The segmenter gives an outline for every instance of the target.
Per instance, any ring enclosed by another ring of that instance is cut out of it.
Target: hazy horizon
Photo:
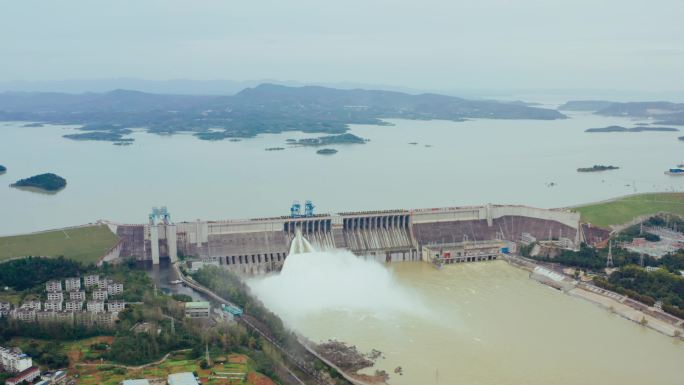
[[[681,70],[684,66],[684,28],[680,19],[684,5],[676,0],[657,0],[649,2],[608,0],[599,3],[587,0],[535,1],[486,0],[475,3],[437,1],[356,1],[321,5],[311,0],[298,0],[285,3],[273,1],[234,4],[213,0],[201,2],[161,1],[138,2],[130,0],[108,3],[75,0],[68,3],[47,3],[32,0],[5,3],[0,22],[9,33],[0,34],[4,57],[0,64],[0,83],[43,82],[129,78],[153,80],[188,79],[195,82],[210,79],[248,83],[263,79],[277,79],[284,83],[378,85],[382,88],[464,94],[512,93],[522,90],[597,90],[596,96],[624,93],[627,100],[642,95],[651,100],[660,95],[677,98],[684,93]]]

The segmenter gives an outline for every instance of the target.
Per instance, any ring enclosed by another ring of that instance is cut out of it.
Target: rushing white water
[[[297,229],[296,234],[290,246],[289,255],[314,252],[314,248],[302,235],[301,230]]]
[[[316,251],[299,233],[292,242],[291,251],[280,274],[252,280],[249,284],[257,296],[264,302],[266,306],[278,314],[295,329],[299,319],[317,314],[332,312],[357,313],[362,312],[367,316],[386,319],[409,314],[426,314],[416,295],[398,284],[391,271],[372,258],[360,258],[346,250]]]

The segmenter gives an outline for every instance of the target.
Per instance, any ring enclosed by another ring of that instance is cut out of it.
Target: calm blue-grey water
[[[140,223],[145,221],[152,206],[167,205],[174,220],[217,219],[281,215],[286,214],[293,199],[312,199],[320,211],[335,211],[427,207],[490,203],[523,204],[541,207],[558,207],[605,199],[634,192],[683,190],[684,179],[663,175],[666,169],[684,161],[684,142],[677,141],[678,132],[611,133],[591,134],[582,132],[587,128],[614,125],[633,126],[637,121],[578,113],[565,120],[553,121],[476,120],[465,122],[390,120],[395,126],[352,126],[351,132],[372,141],[363,145],[334,146],[340,153],[330,156],[317,155],[314,148],[289,148],[283,151],[263,151],[268,147],[285,146],[285,139],[315,136],[301,133],[265,135],[239,142],[206,142],[187,134],[162,136],[140,132],[134,133],[135,142],[132,146],[120,147],[107,142],[79,142],[61,138],[74,130],[60,126],[22,127],[23,123],[0,123],[0,163],[9,169],[0,179],[0,234],[12,234],[86,223],[101,219]],[[55,195],[45,195],[6,187],[18,179],[43,172],[54,172],[68,179],[68,187]],[[575,168],[607,163],[620,166],[621,170],[580,175]]]

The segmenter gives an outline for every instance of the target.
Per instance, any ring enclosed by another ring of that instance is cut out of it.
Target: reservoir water
[[[389,373],[391,385],[521,385],[571,385],[590,384],[613,385],[680,385],[684,374],[684,343],[623,319],[586,301],[569,296],[529,279],[526,272],[500,261],[450,265],[438,270],[426,263],[414,262],[396,263],[387,268],[379,263],[346,258],[343,252],[290,256],[280,276],[256,279],[250,283],[260,298],[298,332],[316,342],[336,339],[357,346],[361,351],[380,350],[384,355],[370,371],[382,368]],[[397,366],[402,366],[403,375],[393,374]]]
[[[0,163],[9,169],[0,179],[0,234],[12,234],[81,224],[101,219],[130,223],[144,223],[152,206],[167,205],[174,221],[285,215],[292,199],[312,199],[323,212],[499,203],[554,207],[578,204],[636,192],[684,190],[684,179],[663,175],[664,170],[684,161],[683,142],[677,140],[678,132],[587,134],[584,129],[612,125],[634,126],[633,120],[572,113],[571,119],[556,121],[475,120],[466,122],[393,120],[394,126],[352,126],[351,132],[371,140],[365,145],[334,146],[340,152],[332,156],[317,156],[315,148],[288,148],[282,151],[263,151],[270,147],[284,147],[285,139],[316,136],[302,133],[269,134],[237,142],[206,142],[184,133],[167,137],[136,131],[134,144],[123,148],[106,142],[78,142],[61,138],[75,129],[55,126],[23,127],[23,123],[0,123]],[[392,374],[392,384],[536,385],[599,384],[682,384],[684,380],[684,346],[679,342],[622,319],[589,303],[567,296],[527,279],[527,274],[502,262],[448,266],[439,271],[423,263],[376,264],[347,256],[335,261],[323,259],[314,272],[308,264],[287,264],[280,278],[260,284],[277,286],[279,297],[260,296],[297,331],[314,340],[337,338],[365,349],[379,348],[385,356],[377,365]],[[17,179],[52,171],[66,178],[69,186],[56,194],[46,195],[6,187]],[[580,175],[575,169],[596,164],[617,165],[621,170]],[[170,280],[161,272],[151,271],[157,282]],[[404,369],[403,377],[391,373],[397,365]]]
[[[293,199],[313,199],[319,212],[431,207],[493,203],[555,207],[579,204],[637,192],[684,190],[684,179],[663,175],[666,169],[684,161],[684,142],[677,140],[678,132],[609,133],[591,134],[582,132],[587,128],[617,125],[631,127],[639,121],[577,113],[569,119],[554,121],[511,120],[475,120],[464,122],[391,120],[394,126],[352,126],[350,132],[371,140],[367,144],[335,146],[340,152],[331,156],[316,155],[316,148],[288,148],[282,151],[263,151],[270,147],[285,147],[285,139],[318,136],[299,132],[265,135],[239,142],[199,140],[189,134],[166,136],[137,132],[131,136],[136,139],[132,146],[115,146],[107,142],[81,142],[64,139],[62,135],[77,131],[61,126],[23,127],[23,123],[0,122],[0,163],[9,169],[0,179],[0,236],[81,224],[103,219],[127,223],[143,223],[152,206],[167,205],[174,220],[221,219],[279,215],[286,214]],[[69,185],[57,194],[48,195],[7,188],[15,180],[44,172],[54,172],[66,178]],[[620,170],[597,173],[577,173],[575,169],[595,164],[617,165]]]

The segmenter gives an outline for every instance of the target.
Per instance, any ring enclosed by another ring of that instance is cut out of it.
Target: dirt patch
[[[276,383],[271,380],[271,379],[261,374],[254,372],[249,372],[247,376],[247,383],[250,385],[277,385]]]
[[[248,362],[248,358],[247,356],[234,354],[235,355],[230,355],[228,358],[228,362],[234,364],[245,364]]]

